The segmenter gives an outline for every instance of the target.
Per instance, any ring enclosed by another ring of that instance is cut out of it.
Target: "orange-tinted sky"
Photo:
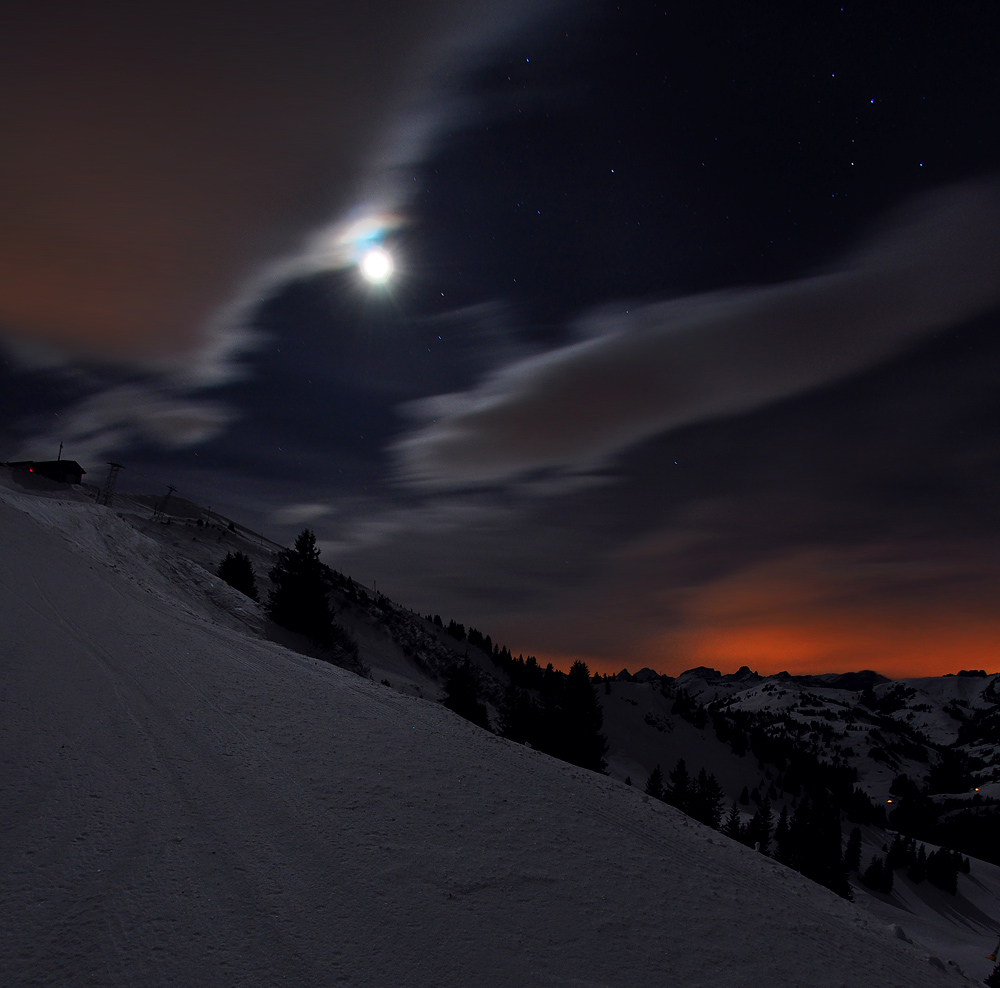
[[[744,665],[765,676],[785,670],[793,674],[814,674],[872,669],[890,678],[937,676],[965,669],[984,669],[989,672],[999,672],[1000,620],[984,618],[972,625],[955,625],[950,617],[915,619],[900,623],[860,617],[856,620],[800,622],[769,626],[759,625],[735,626],[724,629],[708,627],[690,629],[683,633],[668,633],[630,649],[617,660],[598,655],[546,653],[537,656],[543,664],[550,661],[558,668],[566,669],[579,658],[593,671],[612,674],[627,667],[632,673],[645,666],[670,675],[703,665],[729,674]]]
[[[616,657],[605,654],[615,647],[607,635],[602,636],[602,653],[546,653],[538,658],[564,669],[579,657],[593,670],[611,673],[627,666],[632,672],[644,666],[672,675],[699,665],[730,673],[744,664],[764,675],[785,671],[795,674],[872,669],[891,678],[940,675],[965,669],[1000,670],[1000,612],[996,610],[997,584],[988,562],[994,546],[952,547],[951,559],[946,559],[948,547],[936,544],[916,553],[913,546],[874,545],[852,550],[812,550],[769,561],[685,593],[670,628],[645,635],[629,635],[627,617],[620,624],[621,643]]]
[[[5,20],[0,46],[0,82],[6,95],[0,110],[4,136],[0,186],[11,193],[0,197],[0,325],[17,339],[65,347],[71,353],[123,360],[169,357],[198,346],[210,317],[239,291],[259,266],[301,246],[304,236],[348,207],[380,126],[384,127],[414,53],[449,3],[385,0],[374,4],[289,2],[246,4],[228,1],[125,4],[96,2],[23,4]]]

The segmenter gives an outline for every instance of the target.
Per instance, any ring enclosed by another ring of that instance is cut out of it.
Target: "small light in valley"
[[[368,250],[360,257],[359,266],[361,273],[366,280],[375,284],[385,283],[392,275],[394,267],[391,255],[382,248],[375,247]]]

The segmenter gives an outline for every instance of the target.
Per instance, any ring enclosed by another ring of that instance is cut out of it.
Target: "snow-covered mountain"
[[[977,860],[954,898],[926,886],[901,885],[890,897],[861,891],[853,904],[624,783],[677,756],[709,768],[730,794],[762,770],[752,753],[737,755],[712,726],[674,712],[678,688],[655,677],[598,688],[610,745],[608,777],[588,772],[476,728],[436,703],[442,672],[466,651],[479,669],[494,717],[505,677],[489,657],[423,618],[352,585],[340,596],[338,617],[356,634],[371,680],[307,655],[308,646],[272,627],[259,607],[212,575],[221,555],[236,546],[250,554],[260,575],[270,566],[271,549],[237,527],[178,515],[167,525],[150,520],[147,505],[122,499],[112,511],[61,489],[27,491],[0,479],[0,767],[2,834],[0,873],[5,948],[0,957],[0,984],[128,985],[686,985],[957,985],[988,974],[989,937],[1000,916],[1000,868]],[[758,682],[719,699],[750,704]]]
[[[842,762],[857,769],[859,783],[876,801],[888,802],[892,780],[902,773],[921,783],[940,761],[939,750],[945,748],[962,753],[970,762],[967,784],[958,789],[939,790],[973,798],[977,791],[984,797],[1000,797],[1000,675],[979,670],[938,677],[891,681],[873,672],[794,677],[785,672],[764,678],[745,667],[730,675],[703,668],[687,671],[670,683],[675,691],[679,689],[714,712],[764,715],[770,731],[794,735],[797,744],[810,750],[823,760]]]

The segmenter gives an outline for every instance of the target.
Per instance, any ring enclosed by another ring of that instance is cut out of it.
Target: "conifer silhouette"
[[[765,797],[750,823],[747,829],[746,843],[752,847],[759,844],[760,853],[769,854],[774,823],[770,800]]]
[[[790,833],[789,819],[787,807],[783,807],[774,833],[775,851],[775,858],[780,862],[787,865],[791,865]]]
[[[500,710],[499,728],[502,736],[518,743],[530,742],[535,745],[537,732],[537,713],[530,694],[511,683],[506,689]]]
[[[327,568],[321,563],[314,533],[307,528],[297,537],[293,549],[279,552],[276,563],[268,574],[274,586],[269,595],[268,614],[277,624],[305,635],[319,645],[328,646],[334,638],[333,613],[327,598]]]
[[[862,877],[864,884],[873,890],[888,894],[892,891],[894,875],[892,869],[886,865],[881,857],[875,856],[866,869]]]
[[[608,749],[607,741],[602,732],[603,714],[588,668],[583,661],[575,661],[566,678],[563,699],[563,741],[565,753],[565,760],[584,768],[603,773],[608,768],[604,756]]]
[[[228,552],[218,567],[217,575],[231,586],[255,601],[259,600],[256,586],[254,570],[250,559],[245,553],[238,551],[234,552]]]
[[[856,827],[851,831],[849,836],[844,854],[844,864],[848,871],[857,871],[860,869],[861,851],[861,833],[860,828]]]
[[[445,687],[444,705],[466,719],[487,730],[490,729],[487,709],[479,700],[476,677],[467,655],[463,662],[450,669],[446,676]]]
[[[722,833],[734,840],[738,841],[742,841],[743,837],[743,828],[738,804],[734,801],[722,829]]]
[[[915,859],[909,868],[907,876],[910,881],[916,884],[923,882],[927,877],[927,857],[925,845],[921,844],[919,850]]]
[[[663,775],[659,764],[657,764],[649,776],[646,783],[645,790],[646,794],[658,799],[662,800],[664,795],[663,786]]]
[[[724,792],[714,776],[707,773],[703,766],[691,788],[687,812],[697,820],[715,829],[720,829]]]
[[[675,767],[669,774],[669,784],[666,788],[665,797],[667,802],[684,812],[688,812],[691,798],[691,782],[684,759],[680,758]]]

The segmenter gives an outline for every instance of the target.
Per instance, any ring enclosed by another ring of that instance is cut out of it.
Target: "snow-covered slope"
[[[797,875],[609,778],[592,775],[478,730],[437,705],[409,697],[206,618],[186,596],[154,592],[152,567],[169,582],[171,570],[125,548],[111,559],[95,557],[87,537],[63,538],[0,495],[0,786],[0,887],[4,938],[0,974],[3,985],[479,985],[931,986],[963,984],[959,975],[928,962],[927,950],[893,936],[884,923]],[[67,531],[102,525],[87,505],[63,504]]]
[[[799,743],[827,762],[835,757],[858,770],[858,784],[877,801],[886,801],[893,778],[902,773],[921,783],[938,757],[934,748],[957,745],[978,764],[967,794],[971,799],[976,785],[984,795],[1000,793],[1000,752],[995,723],[1000,717],[1000,675],[979,673],[890,681],[871,673],[799,677],[783,673],[763,678],[745,667],[729,676],[704,668],[686,671],[670,683],[673,690],[682,689],[692,698],[714,710],[768,715],[775,722],[767,730],[779,732],[794,728]],[[976,727],[975,716],[990,713],[995,720]],[[959,738],[963,728],[967,739]]]

